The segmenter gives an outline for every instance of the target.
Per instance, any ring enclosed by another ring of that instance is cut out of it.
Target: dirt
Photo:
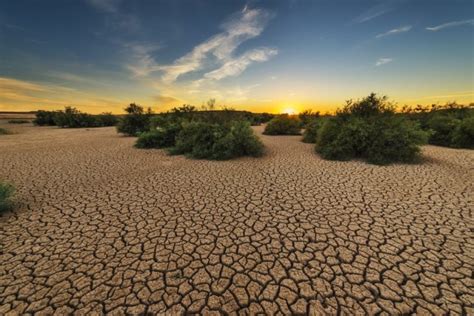
[[[324,161],[315,153],[312,145],[302,143],[299,136],[263,136],[261,127],[255,128],[268,150],[263,158],[244,158],[223,162],[187,159],[181,156],[169,156],[162,150],[141,150],[133,147],[134,139],[117,135],[114,128],[69,129],[0,123],[16,133],[0,136],[0,179],[16,185],[15,210],[0,217],[0,314],[12,315],[29,313],[48,314],[191,314],[378,314],[474,314],[474,233],[473,206],[474,152],[430,146],[423,147],[424,163],[411,165],[372,166],[359,161],[345,162]]]

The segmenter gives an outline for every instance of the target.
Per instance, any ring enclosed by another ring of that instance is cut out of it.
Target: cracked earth
[[[261,135],[262,127],[256,128],[268,150],[263,158],[246,158],[223,162],[191,160],[180,156],[170,157],[160,150],[140,150],[132,147],[134,139],[118,136],[113,128],[83,129],[62,129],[25,126],[10,127],[19,134],[1,136],[0,141],[0,179],[12,182],[17,187],[15,211],[0,216],[0,315],[12,315],[28,313],[42,315],[59,314],[187,314],[328,314],[455,314],[474,315],[474,234],[473,207],[474,151],[427,146],[423,150],[425,162],[420,165],[373,166],[360,162],[337,162],[321,160],[314,152],[312,145],[301,143],[299,137],[290,136],[274,137]]]

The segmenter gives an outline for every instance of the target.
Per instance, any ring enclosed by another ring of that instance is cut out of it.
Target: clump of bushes
[[[12,185],[0,182],[0,212],[6,211],[10,208],[11,204],[9,198],[13,195],[14,191],[14,187]]]
[[[456,147],[463,148],[474,149],[474,116],[465,119],[460,122],[456,127],[455,131],[453,135],[452,142]]]
[[[298,116],[302,126],[305,127],[312,122],[316,120],[320,117],[320,112],[318,111],[314,112],[311,110],[306,110],[298,114]]]
[[[224,160],[244,156],[260,156],[263,152],[263,145],[250,127],[250,122],[246,120],[230,120],[229,113],[216,113],[219,111],[209,112],[201,112],[187,106],[184,108],[176,108],[167,113],[155,116],[149,122],[150,130],[140,133],[135,146],[139,148],[167,148],[170,154],[178,155],[183,154],[189,157],[199,159]]]
[[[257,157],[263,154],[263,145],[253,132],[248,122],[242,121],[236,121],[228,124],[215,124],[203,122],[193,122],[183,123],[182,128],[175,140],[175,144],[170,150],[170,154],[183,154],[193,158],[200,159],[223,160],[230,159],[242,156],[252,156]]]
[[[13,120],[9,120],[8,123],[11,124],[26,124],[31,122],[29,120],[19,119],[11,119]]]
[[[97,115],[90,114],[81,112],[77,109],[73,107],[65,107],[65,109],[61,111],[37,111],[36,117],[33,121],[34,125],[45,126],[56,126],[68,128],[100,127],[113,126],[117,124],[117,119],[112,113],[104,113]]]
[[[314,119],[310,121],[304,126],[304,129],[302,141],[306,143],[316,143],[318,132],[322,126],[324,124],[323,123],[322,119]]]
[[[153,113],[149,107],[147,111],[141,106],[134,103],[125,108],[126,115],[121,118],[117,126],[117,132],[130,136],[137,136],[143,132],[147,132],[150,128],[150,121]]]
[[[285,115],[280,115],[276,117],[269,121],[264,130],[263,134],[268,135],[300,135],[301,127],[301,122],[297,117],[284,114]]]
[[[0,135],[7,135],[12,133],[8,130],[4,128],[1,128],[0,126]]]
[[[397,162],[413,162],[418,159],[421,145],[427,142],[429,134],[421,129],[418,124],[395,114],[394,106],[388,102],[386,97],[379,97],[373,93],[367,97],[356,102],[348,101],[343,109],[337,111],[336,116],[327,120],[317,134],[316,150],[324,159],[337,160],[363,159],[370,163],[382,165]]]
[[[36,113],[36,117],[33,121],[34,124],[40,126],[56,126],[55,117],[58,112],[59,111],[50,111],[38,110]]]
[[[419,105],[413,108],[405,107],[402,110],[402,116],[406,117],[414,121],[418,122],[423,129],[430,133],[428,142],[434,145],[451,147],[456,148],[474,148],[474,103],[467,106],[462,105],[452,102],[442,106],[434,104],[430,107],[426,107]]]

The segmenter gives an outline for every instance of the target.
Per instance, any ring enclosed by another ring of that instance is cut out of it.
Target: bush
[[[140,134],[134,147],[141,148],[166,148],[174,146],[176,137],[181,129],[180,124],[171,124],[164,127],[159,127],[146,132]]]
[[[465,148],[474,149],[474,116],[463,119],[458,125],[453,133],[452,138],[452,144],[460,148]]]
[[[48,111],[38,110],[36,113],[36,117],[33,121],[34,124],[40,126],[56,126],[55,117],[58,112],[59,111]]]
[[[292,116],[286,115],[281,115],[276,117],[269,121],[265,128],[263,134],[268,135],[300,135],[301,126],[299,121],[297,117]]]
[[[117,125],[118,121],[117,117],[111,113],[107,112],[105,112],[101,114],[95,116],[96,124],[96,126],[101,127],[106,127],[113,126]]]
[[[36,118],[33,122],[35,125],[46,126],[57,126],[65,128],[76,128],[97,127],[112,126],[117,124],[117,118],[110,113],[104,113],[97,115],[93,115],[81,112],[73,107],[65,107],[64,111],[37,111]]]
[[[23,124],[30,123],[30,121],[29,120],[19,119],[12,119],[14,120],[9,120],[8,123],[11,124]]]
[[[214,159],[229,159],[242,156],[250,156],[257,157],[263,155],[263,145],[250,127],[250,123],[242,121],[231,123],[229,130],[225,136],[219,139],[213,147]]]
[[[150,119],[152,115],[151,109],[145,112],[144,108],[132,102],[125,110],[126,114],[119,122],[117,126],[117,132],[130,136],[137,136],[141,133],[148,131],[150,127]]]
[[[215,124],[203,122],[186,122],[182,124],[182,128],[176,138],[175,146],[170,151],[171,154],[184,154],[197,159],[202,159],[223,160],[243,156],[260,156],[263,152],[263,145],[258,138],[254,134],[248,122],[242,121],[238,121],[227,124]]]
[[[417,124],[413,122],[397,117],[388,117],[375,121],[370,135],[374,137],[367,149],[366,158],[370,163],[383,165],[393,162],[403,162],[407,163],[414,162],[419,158],[420,145],[427,143],[429,134],[421,130]]]
[[[54,120],[55,124],[60,127],[75,128],[92,127],[96,127],[97,123],[96,119],[93,115],[85,113],[80,112],[80,111],[73,107],[65,107],[64,111],[59,111],[55,113]]]
[[[431,136],[428,143],[443,146],[453,146],[453,138],[455,131],[460,124],[460,120],[454,118],[450,116],[442,115],[434,115],[427,123],[427,127],[431,132]]]
[[[14,189],[14,187],[8,184],[2,183],[0,183],[0,212],[7,211],[10,207],[10,203],[9,198],[13,195]]]
[[[0,127],[0,135],[6,135],[13,134],[8,130]]]
[[[320,117],[320,111],[314,112],[311,110],[306,110],[298,114],[298,116],[300,120],[303,127],[305,127],[312,122],[316,120]]]
[[[428,138],[428,133],[421,130],[419,125],[400,116],[396,116],[392,105],[386,102],[386,97],[379,98],[374,93],[365,98],[356,102],[349,101],[343,109],[338,111],[336,117],[329,119],[319,131],[315,150],[325,159],[338,160],[348,160],[356,158],[366,159],[369,163],[385,165],[394,162],[413,162],[417,160],[420,150],[419,146],[425,143]]]
[[[303,137],[302,141],[306,143],[316,143],[318,131],[322,127],[323,123],[322,120],[318,119],[313,119],[313,120],[309,122],[305,125],[305,129],[303,133]]]

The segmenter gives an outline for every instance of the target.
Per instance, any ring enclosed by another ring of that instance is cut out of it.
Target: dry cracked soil
[[[423,148],[424,164],[375,166],[356,161],[348,162],[324,161],[314,153],[312,145],[301,143],[298,136],[274,137],[261,135],[262,128],[255,128],[268,149],[264,157],[218,162],[167,156],[162,150],[141,150],[133,148],[134,139],[117,135],[113,128],[81,129],[63,129],[26,126],[9,126],[18,134],[0,136],[0,178],[16,185],[15,210],[0,217],[0,314],[74,315],[179,314],[308,314],[312,315],[355,314],[435,314],[474,315],[474,238],[473,205],[474,151],[427,146]]]

